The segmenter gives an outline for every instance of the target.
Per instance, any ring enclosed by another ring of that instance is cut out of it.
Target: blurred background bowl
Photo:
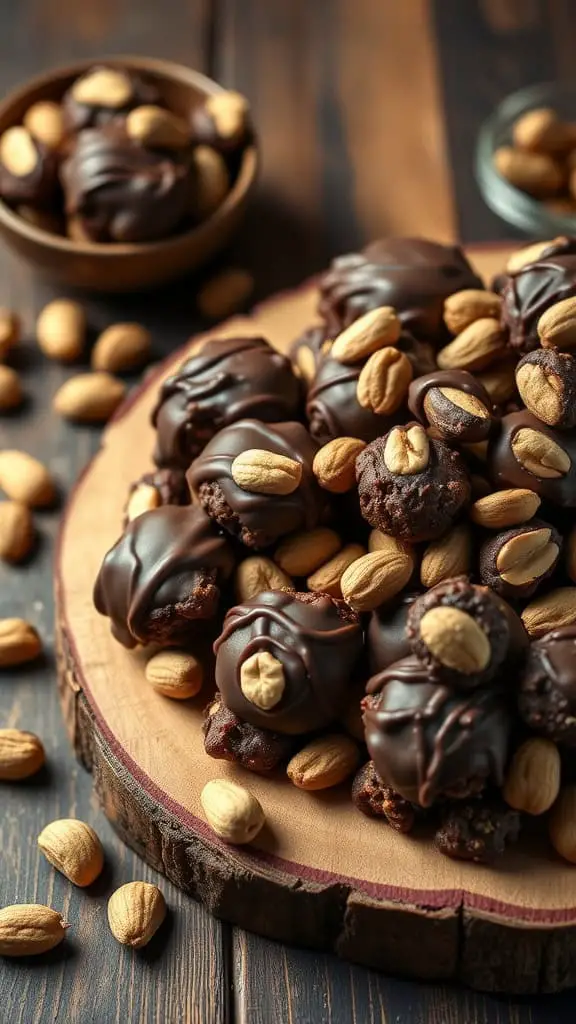
[[[501,102],[479,131],[476,155],[476,175],[484,200],[491,209],[505,221],[531,238],[549,238],[559,234],[576,234],[576,214],[556,212],[543,202],[518,189],[499,174],[493,163],[494,154],[498,147],[512,144],[512,131],[514,123],[521,115],[533,109],[550,106],[564,119],[576,122],[576,86],[562,86],[557,83],[541,83],[512,93]]]
[[[26,221],[0,199],[0,233],[9,247],[30,263],[46,278],[58,285],[95,292],[131,292],[161,285],[197,269],[224,247],[238,227],[245,209],[248,196],[256,178],[258,163],[257,147],[254,143],[244,151],[238,173],[225,200],[213,214],[198,226],[159,241],[134,244],[105,244],[73,241],[66,237],[47,232]],[[222,87],[202,74],[182,65],[166,60],[129,56],[115,56],[81,61],[35,78],[5,97],[0,104],[0,134],[13,125],[20,124],[27,109],[38,100],[59,100],[76,78],[97,64],[127,68],[142,74],[158,86],[169,107],[178,113],[187,115],[208,96],[223,91]]]

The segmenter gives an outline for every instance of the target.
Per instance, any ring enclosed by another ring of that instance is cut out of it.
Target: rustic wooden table
[[[255,271],[259,297],[294,283],[325,264],[328,258],[382,233],[411,233],[473,241],[510,237],[512,233],[485,209],[471,175],[476,130],[498,98],[532,81],[572,75],[576,6],[568,0],[275,0],[14,0],[0,0],[0,90],[4,91],[34,73],[73,58],[125,52],[170,57],[194,66],[249,95],[262,138],[264,165],[259,194],[233,256]],[[37,555],[24,567],[0,571],[0,615],[22,615],[35,621],[46,641],[47,661],[32,671],[6,674],[0,685],[0,725],[36,730],[46,742],[49,767],[31,783],[2,787],[0,801],[0,904],[38,900],[62,908],[73,928],[63,948],[29,963],[2,961],[0,968],[0,1017],[12,1024],[57,1021],[106,1024],[113,1021],[216,1024],[236,1020],[253,1024],[377,1022],[400,1024],[536,1024],[573,1020],[572,994],[524,1001],[502,1000],[452,988],[395,980],[314,953],[285,948],[220,923],[154,873],[118,841],[92,797],[92,781],[74,761],[64,733],[55,690],[51,572],[58,513],[39,516],[41,536]],[[45,362],[30,341],[17,356],[31,401],[22,414],[1,422],[0,445],[25,449],[47,461],[66,491],[99,442],[96,432],[70,428],[50,415],[50,399],[66,372]],[[46,821],[70,814],[95,824],[107,848],[106,874],[87,894],[71,888],[38,854],[35,838]],[[105,906],[110,887],[134,878],[159,880],[172,912],[158,939],[138,956],[118,947],[107,929]],[[190,284],[155,296],[87,303],[94,329],[120,318],[139,318],[153,328],[158,356],[180,343],[197,327]],[[0,255],[0,301],[21,310],[30,339],[36,311],[52,293],[2,251]]]

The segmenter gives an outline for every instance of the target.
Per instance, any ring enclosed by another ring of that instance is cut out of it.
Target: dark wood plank
[[[458,0],[433,0],[432,4],[445,112],[449,159],[451,163],[460,236],[466,241],[483,241],[519,237],[519,233],[501,220],[486,207],[474,178],[474,159],[477,134],[482,123],[492,112],[495,106],[511,92],[535,83],[557,79],[574,79],[572,45],[576,28],[576,7],[567,0],[478,0],[473,3],[463,3]]]

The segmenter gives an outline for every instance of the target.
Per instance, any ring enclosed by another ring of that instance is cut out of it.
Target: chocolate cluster
[[[238,171],[241,155],[253,136],[246,99],[235,92],[220,92],[208,97],[204,103],[173,108],[163,92],[162,83],[118,64],[94,67],[73,81],[59,100],[39,101],[26,110],[22,124],[10,128],[0,136],[0,196],[26,219],[47,230],[66,235],[74,240],[102,243],[140,243],[166,238],[190,227],[211,215],[224,199]]]
[[[562,238],[516,253],[491,289],[486,288],[458,248],[419,240],[393,238],[336,261],[320,280],[319,321],[296,338],[288,360],[258,336],[210,339],[161,385],[154,413],[156,469],[137,481],[128,499],[126,531],[105,559],[96,587],[96,607],[111,618],[114,635],[127,646],[152,642],[194,647],[199,621],[214,637],[216,695],[205,712],[205,753],[257,772],[282,771],[303,790],[329,788],[355,773],[351,796],[360,811],[404,833],[433,831],[437,848],[448,856],[489,863],[517,838],[525,814],[545,817],[574,777],[569,760],[576,745],[576,499],[575,356],[576,340],[576,240]],[[218,120],[201,123],[206,141]],[[106,120],[101,130],[116,130],[115,121]]]

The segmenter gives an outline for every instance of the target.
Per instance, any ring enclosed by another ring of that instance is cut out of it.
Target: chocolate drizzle
[[[430,681],[429,670],[413,655],[390,666],[369,681],[364,706],[365,735],[369,752],[383,781],[407,799],[424,807],[430,807],[439,796],[462,797],[481,790],[488,779],[501,785],[506,758],[510,721],[503,699],[497,692],[482,688],[465,694]]]
[[[152,415],[152,423],[157,429],[155,461],[159,466],[177,466],[186,469],[210,439],[220,430],[239,420],[250,417],[267,422],[287,421],[298,416],[301,395],[299,382],[293,374],[289,360],[274,349],[265,339],[258,337],[211,339],[195,354],[182,365],[176,374],[166,380],[161,387],[157,404]]]
[[[357,400],[357,387],[362,365],[345,365],[328,356],[322,359],[308,392],[306,412],[312,436],[322,445],[335,438],[343,436],[355,437],[369,442],[382,435],[391,427],[405,418],[405,407],[391,416],[376,415],[371,409],[363,408]]]
[[[206,619],[215,616],[219,595],[219,584],[231,574],[234,564],[234,557],[228,542],[214,531],[210,521],[200,509],[167,505],[143,514],[128,524],[124,533],[104,558],[94,589],[94,600],[97,610],[110,618],[113,635],[125,646],[130,647],[157,639],[168,641],[182,637],[194,619]]]
[[[546,250],[539,260],[506,277],[501,287],[502,301],[502,322],[510,330],[510,347],[522,354],[539,348],[537,325],[540,316],[552,305],[576,294],[576,239],[566,239],[564,243],[551,246]]]
[[[343,604],[324,595],[300,594],[270,591],[230,610],[225,617],[222,633],[214,645],[216,656],[216,682],[226,705],[241,718],[258,727],[291,734],[301,734],[327,725],[342,713],[352,687],[353,670],[362,653],[362,634],[358,616]],[[249,658],[260,651],[268,651],[283,664],[286,687],[279,703],[267,711],[246,700],[240,685],[241,666]]]

